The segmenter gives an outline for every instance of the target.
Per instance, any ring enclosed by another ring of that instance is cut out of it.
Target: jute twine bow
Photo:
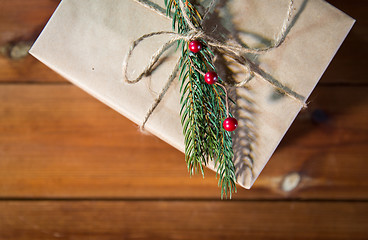
[[[244,67],[245,71],[249,73],[250,77],[238,83],[233,84],[230,86],[242,87],[255,77],[257,77],[267,81],[280,92],[292,98],[301,104],[301,106],[306,107],[305,101],[305,97],[292,90],[275,79],[265,76],[264,71],[247,57],[246,54],[260,54],[268,52],[282,45],[286,37],[291,20],[293,10],[294,0],[289,0],[288,10],[281,29],[274,42],[270,46],[263,48],[251,48],[243,47],[235,41],[231,41],[222,43],[211,37],[200,29],[195,27],[188,16],[183,0],[179,0],[179,5],[184,18],[190,29],[186,34],[181,34],[169,31],[162,31],[149,33],[144,35],[133,41],[123,61],[123,71],[124,81],[130,84],[138,83],[144,77],[151,73],[153,68],[164,52],[170,48],[175,43],[179,40],[192,41],[190,40],[201,39],[205,40],[208,46],[214,48],[219,52],[230,57]],[[157,35],[168,35],[172,37],[165,43],[152,55],[148,64],[136,78],[132,80],[128,78],[128,63],[135,48],[144,40]],[[179,60],[170,75],[168,80],[158,96],[147,113],[141,126],[142,131],[147,121],[155,109],[161,101],[178,73],[179,67]],[[133,0],[136,2],[150,9],[163,16],[168,17],[165,13],[164,9],[153,3],[146,0]],[[209,5],[204,15],[203,20],[214,6],[217,0],[213,0]]]

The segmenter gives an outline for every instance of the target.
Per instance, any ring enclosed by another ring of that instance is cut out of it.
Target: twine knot
[[[162,31],[145,34],[133,41],[128,51],[125,56],[123,63],[123,74],[125,82],[131,84],[138,83],[145,76],[151,73],[153,68],[164,52],[168,50],[173,44],[180,40],[184,40],[188,42],[192,40],[202,39],[206,42],[208,46],[217,50],[221,53],[228,56],[244,66],[245,71],[249,73],[250,77],[238,83],[232,84],[232,86],[239,87],[243,87],[255,76],[267,81],[272,85],[280,92],[290,97],[299,102],[302,107],[306,107],[305,97],[294,91],[275,79],[268,77],[262,69],[248,58],[245,54],[260,54],[265,53],[282,45],[285,39],[290,26],[291,19],[294,8],[294,0],[289,0],[288,10],[282,26],[274,42],[270,46],[263,48],[248,48],[241,45],[234,41],[222,43],[206,34],[203,30],[194,26],[187,13],[183,1],[179,0],[179,5],[186,23],[190,30],[184,34],[168,31]],[[170,35],[169,40],[160,47],[151,57],[149,62],[137,77],[134,79],[128,79],[128,64],[131,57],[132,53],[139,43],[146,39],[158,35]],[[161,101],[177,74],[179,69],[179,60],[174,68],[165,85],[147,113],[143,122],[140,127],[142,131],[148,119]],[[163,16],[168,17],[161,8],[147,0],[133,0],[136,2],[150,9]],[[204,19],[214,6],[217,0],[212,0],[204,15]]]

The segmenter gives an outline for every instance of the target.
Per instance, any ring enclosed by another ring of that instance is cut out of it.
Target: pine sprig
[[[215,84],[210,85],[205,83],[204,78],[198,70],[202,72],[214,71],[213,60],[214,55],[203,40],[197,39],[203,43],[203,47],[201,51],[195,54],[188,50],[188,44],[185,40],[181,40],[177,46],[182,49],[182,54],[179,65],[180,69],[180,79],[181,85],[180,89],[181,95],[180,104],[181,102],[181,121],[185,138],[185,153],[188,170],[191,174],[201,172],[204,176],[203,165],[207,164],[209,160],[214,160],[217,167],[217,175],[219,178],[219,185],[221,188],[221,197],[231,197],[232,193],[236,191],[235,178],[235,168],[232,161],[233,157],[232,143],[231,134],[222,128],[222,121],[227,117],[226,112],[226,95],[223,89],[219,86]],[[186,34],[190,29],[184,18],[178,1],[183,0],[165,0],[165,4],[167,8],[167,14],[173,18],[173,29],[182,34]],[[185,5],[187,13],[191,21],[196,28],[201,28],[200,23],[202,18],[200,14],[190,2],[185,1]],[[218,83],[224,82],[219,78]]]

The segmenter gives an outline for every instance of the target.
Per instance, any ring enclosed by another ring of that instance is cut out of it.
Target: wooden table
[[[0,226],[0,239],[79,239],[279,239],[368,239],[368,83],[367,79],[368,55],[368,1],[329,0],[333,4],[358,20],[356,24],[310,98],[309,108],[301,112],[267,166],[251,190],[240,189],[232,201],[221,201],[214,173],[207,169],[205,180],[198,176],[189,178],[182,153],[153,136],[140,134],[136,125],[69,83],[27,54],[25,50],[36,38],[59,2],[55,0],[2,0],[0,4]]]

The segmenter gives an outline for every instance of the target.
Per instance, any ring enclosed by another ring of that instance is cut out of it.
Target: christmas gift
[[[84,0],[63,0],[49,21],[30,51],[32,55],[76,85],[150,132],[185,153],[189,172],[203,172],[204,165],[216,171],[223,195],[231,194],[235,187],[235,182],[248,189],[252,186],[302,107],[339,47],[354,23],[353,19],[324,1],[320,0],[221,0],[215,1],[149,0]]]

